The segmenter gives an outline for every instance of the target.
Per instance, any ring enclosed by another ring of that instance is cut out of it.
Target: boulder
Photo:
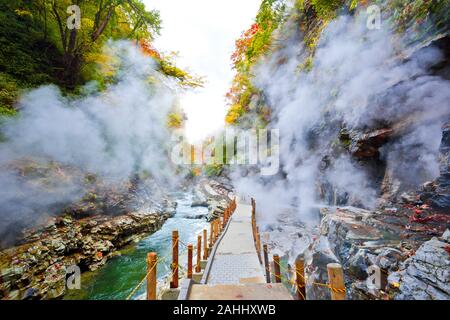
[[[379,150],[389,139],[394,133],[394,129],[390,128],[383,128],[365,133],[361,133],[352,131],[353,135],[354,136],[350,135],[351,138],[350,151],[355,157],[362,158],[371,158],[379,156]]]
[[[378,229],[366,222],[372,216],[371,212],[366,210],[352,207],[346,207],[333,210],[326,208],[322,209],[321,213],[324,217],[321,222],[320,231],[321,229],[321,235],[326,236],[334,253],[342,262],[346,262],[349,258],[349,254],[352,246],[358,246],[370,241],[378,241],[382,239],[383,235]]]
[[[450,300],[450,261],[448,235],[447,230],[442,239],[434,238],[424,243],[416,252],[413,256],[406,260],[399,271],[392,274],[388,278],[391,290],[393,291],[397,300]]]
[[[48,225],[44,230],[35,230],[23,244],[0,252],[0,264],[2,268],[2,275],[0,285],[0,298],[19,299],[60,299],[65,293],[65,267],[72,265],[77,265],[83,270],[96,270],[105,264],[113,255],[115,251],[149,233],[159,230],[162,225],[172,214],[173,208],[177,206],[169,202],[161,208],[160,212],[135,212],[118,216],[111,216],[99,215],[77,220],[72,218],[62,219],[54,225],[54,232],[48,232]]]
[[[328,284],[328,277],[327,264],[332,263],[339,263],[338,259],[331,249],[328,239],[324,236],[320,236],[314,242],[305,252],[305,265],[306,287],[307,300],[330,300],[331,298],[330,290],[325,286],[319,284]]]

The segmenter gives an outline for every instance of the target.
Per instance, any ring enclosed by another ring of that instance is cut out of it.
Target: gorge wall
[[[448,136],[450,123],[449,34],[450,29],[448,7],[444,1],[306,1],[264,1],[255,24],[238,41],[234,61],[237,74],[229,97],[232,105],[227,120],[237,128],[272,128],[280,130],[280,172],[274,177],[262,177],[250,170],[240,170],[232,173],[238,192],[255,195],[258,204],[261,228],[272,235],[272,248],[280,251],[292,262],[299,255],[307,255],[309,279],[310,298],[328,298],[327,291],[314,287],[311,282],[326,282],[326,262],[339,262],[345,266],[349,298],[415,298],[440,299],[449,297],[449,273],[444,269],[448,260],[448,239],[443,235],[450,223],[449,162]],[[392,276],[390,285],[380,292],[366,285],[369,265],[377,265]],[[426,252],[430,255],[429,270],[410,271],[415,261],[422,261],[418,255],[431,246],[444,248]]]

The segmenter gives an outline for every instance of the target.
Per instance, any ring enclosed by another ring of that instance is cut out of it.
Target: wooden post
[[[214,230],[213,225],[213,221],[211,221],[210,224],[210,233],[209,244],[209,248],[212,249],[213,243],[213,232],[214,232],[213,228]]]
[[[224,222],[226,225],[228,218],[228,213],[229,207],[227,207],[224,212]]]
[[[337,263],[331,263],[327,265],[327,266],[329,282],[332,300],[345,300],[346,294],[344,282],[344,277],[343,270],[341,265]]]
[[[297,295],[299,300],[306,300],[305,280],[304,275],[304,258],[302,257],[298,257],[295,263],[295,268],[296,278],[295,276],[296,289]]]
[[[188,279],[192,279],[193,267],[193,246],[194,245],[190,244],[188,246],[188,260],[187,273],[187,277]]]
[[[261,247],[260,238],[259,227],[256,227],[256,232],[255,236],[256,240],[256,246],[258,257],[260,261],[260,263],[262,262],[261,257]]]
[[[257,243],[258,253],[259,254],[261,250],[261,246],[260,237],[259,227],[256,227],[256,239]]]
[[[264,260],[265,268],[266,278],[266,282],[269,283],[271,282],[270,277],[270,269],[268,255],[268,249],[267,244],[264,244],[263,246]]]
[[[201,247],[202,240],[202,236],[200,235],[198,236],[197,247],[197,261],[195,270],[197,273],[201,272],[201,265],[200,263],[201,259],[202,245]]]
[[[178,231],[173,231],[172,236],[172,241],[173,249],[172,256],[173,256],[171,269],[173,274],[172,280],[170,284],[170,288],[178,288],[178,279],[179,281],[178,274],[179,269],[178,264],[179,263],[178,256],[179,236]]]
[[[156,300],[157,284],[157,254],[154,252],[150,252],[152,253],[148,253],[147,258],[147,300]]]
[[[277,283],[281,283],[281,278],[280,263],[280,259],[278,255],[273,255],[274,266],[275,282]]]
[[[203,260],[207,260],[208,258],[208,252],[207,235],[207,231],[205,228],[203,231]]]

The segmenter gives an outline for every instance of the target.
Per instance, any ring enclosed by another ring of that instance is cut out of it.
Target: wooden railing
[[[295,275],[294,279],[286,279],[281,272],[283,268],[280,262],[280,257],[275,253],[272,258],[273,259],[272,270],[274,283],[280,283],[284,280],[294,286],[297,297],[300,300],[306,300],[306,286],[307,280],[305,276],[305,262],[302,256],[298,257],[295,262]],[[344,280],[343,267],[337,263],[329,263],[327,268],[329,283],[308,282],[312,285],[327,287],[330,291],[332,300],[345,300],[346,296],[346,290]],[[256,202],[252,197],[251,201],[252,209],[252,213],[251,217],[252,221],[252,228],[255,246],[261,264],[264,264],[265,275],[267,284],[271,282],[271,266],[269,262],[269,258],[268,245],[263,243],[262,247],[263,261],[261,257],[261,237],[256,220]]]
[[[273,282],[278,283],[288,283],[294,286],[296,295],[299,300],[306,300],[307,296],[306,288],[306,284],[325,287],[330,290],[332,300],[345,300],[346,294],[346,290],[344,282],[344,273],[341,265],[336,263],[331,263],[327,265],[328,277],[328,283],[308,282],[305,273],[305,263],[304,259],[301,255],[296,259],[294,269],[294,277],[290,278],[284,275],[292,273],[283,267],[280,261],[280,257],[276,253],[272,257],[272,265],[269,261],[269,252],[267,243],[262,244],[259,230],[256,220],[256,201],[251,199],[252,210],[251,217],[253,235],[255,248],[261,264],[264,267],[267,284]],[[184,244],[179,238],[179,234],[177,230],[173,231],[172,238],[172,248],[170,284],[170,289],[177,289],[179,286],[179,267],[179,247],[181,243],[187,250],[187,264],[186,275],[188,279],[192,279],[202,271],[202,263],[209,259],[212,249],[229,222],[232,215],[236,209],[236,201],[234,198],[225,210],[222,216],[210,222],[209,235],[208,239],[208,230],[204,229],[197,237],[197,244],[195,248],[196,259],[195,270],[193,265],[194,253],[194,246],[191,244]],[[148,300],[156,300],[157,296],[157,264],[166,258],[158,259],[156,252],[150,252],[147,257],[147,274],[129,296],[129,299],[143,283],[146,279],[147,283],[147,294],[146,296]]]
[[[222,216],[210,222],[209,235],[208,240],[208,229],[202,230],[201,234],[197,235],[197,244],[195,248],[196,252],[196,260],[195,269],[193,264],[194,246],[191,244],[184,244],[179,238],[178,230],[172,231],[172,253],[171,262],[170,289],[179,289],[179,281],[180,277],[179,272],[180,268],[179,259],[180,245],[184,246],[187,250],[187,258],[186,275],[188,279],[193,279],[196,274],[200,274],[202,270],[202,261],[206,261],[209,257],[212,249],[222,233],[236,209],[236,199],[233,199],[225,209]],[[163,261],[167,261],[168,257],[159,259],[156,252],[150,252],[147,256],[147,273],[140,283],[132,290],[127,299],[131,299],[146,280],[147,284],[147,289],[146,300],[157,300],[157,265]]]

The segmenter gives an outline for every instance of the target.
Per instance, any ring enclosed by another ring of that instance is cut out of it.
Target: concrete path
[[[252,206],[238,202],[236,209],[222,237],[216,245],[216,249],[210,258],[207,269],[201,284],[190,281],[185,282],[186,286],[182,289],[181,300],[293,300],[293,297],[287,288],[282,284],[266,283],[263,266],[261,265],[255,248],[252,230],[251,216]]]
[[[249,284],[227,285],[203,285],[195,284],[191,287],[189,300],[294,300],[292,296],[283,284],[279,283],[273,283],[271,284]]]
[[[233,214],[225,234],[221,240],[213,257],[211,268],[205,284],[232,284],[255,283],[265,283],[264,271],[261,265],[255,248],[252,231],[251,216],[252,207],[238,202],[235,213]]]

